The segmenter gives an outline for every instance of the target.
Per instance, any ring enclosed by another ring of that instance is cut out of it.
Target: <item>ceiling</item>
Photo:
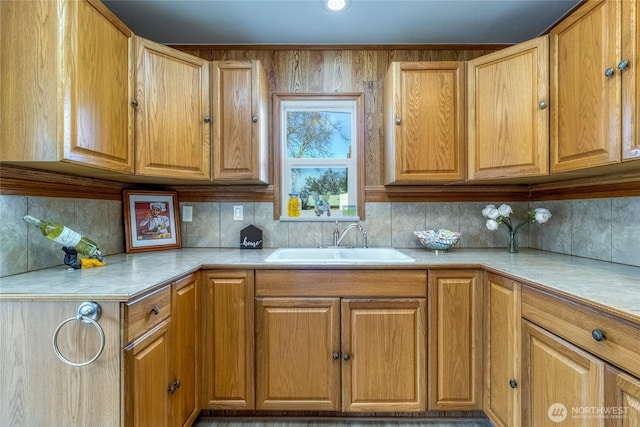
[[[441,44],[514,44],[533,38],[543,33],[577,4],[581,0],[350,0],[345,11],[330,12],[321,0],[102,0],[137,35],[165,44],[254,45],[318,45]]]

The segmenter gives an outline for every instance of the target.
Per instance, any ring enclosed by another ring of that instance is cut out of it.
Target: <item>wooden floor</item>
[[[468,420],[422,420],[418,421],[410,420],[395,420],[391,419],[379,420],[352,420],[348,419],[326,420],[309,421],[305,420],[284,420],[280,421],[266,420],[237,420],[206,418],[200,418],[194,425],[194,427],[325,427],[340,426],[363,427],[490,427],[493,425],[487,420],[478,419]]]

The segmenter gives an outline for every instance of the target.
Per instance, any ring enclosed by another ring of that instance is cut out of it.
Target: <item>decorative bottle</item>
[[[291,217],[299,217],[301,214],[301,201],[299,197],[298,193],[289,193],[288,206],[288,216]]]
[[[23,219],[27,222],[34,225],[39,228],[45,237],[58,243],[66,247],[74,247],[78,253],[90,257],[101,258],[101,254],[96,243],[77,232],[59,223],[43,221],[30,215],[26,215]]]

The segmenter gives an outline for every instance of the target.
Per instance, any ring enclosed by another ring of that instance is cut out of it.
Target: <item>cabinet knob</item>
[[[139,104],[137,100],[135,99],[131,101],[131,105],[134,107],[138,107]]]
[[[517,388],[517,383],[514,379],[510,379],[509,382],[509,386],[513,389]]]
[[[211,117],[209,115],[205,115],[203,119],[205,123],[210,123],[211,121]]]
[[[538,105],[540,109],[546,109],[547,107],[547,103],[544,101],[540,101]]]
[[[612,77],[614,74],[614,69],[610,67],[605,70],[604,75],[607,77]]]
[[[160,309],[159,305],[155,305],[151,310],[151,313],[155,315],[158,315],[160,311]]]
[[[252,122],[254,123],[258,122],[258,117],[255,115],[254,114],[251,118]]]
[[[594,329],[593,331],[592,329],[592,336],[594,340],[600,342],[604,340],[605,338],[605,336],[603,332],[598,329]]]
[[[627,60],[621,60],[618,64],[617,66],[618,70],[622,71],[623,70],[627,68],[629,64],[629,61]]]
[[[338,352],[333,352],[332,355],[332,359],[337,360],[341,357],[340,356]]]
[[[168,390],[169,394],[174,394],[176,391],[181,385],[181,384],[180,380],[175,380],[170,386]]]
[[[400,118],[396,118],[395,120],[395,124],[398,125],[399,125],[403,122],[402,121]]]
[[[350,355],[348,353],[344,353],[343,356],[343,360],[347,361],[350,360]]]

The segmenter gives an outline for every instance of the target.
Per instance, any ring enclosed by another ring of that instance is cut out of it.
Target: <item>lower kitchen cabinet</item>
[[[256,270],[256,409],[364,412],[406,412],[426,410],[426,358],[425,351],[426,321],[426,270]]]
[[[601,425],[601,419],[591,419],[573,416],[572,410],[583,408],[602,408],[604,401],[604,393],[603,384],[605,363],[594,356],[529,322],[524,319],[523,324],[523,398],[522,405],[523,425],[533,427],[556,426],[559,422],[570,426]]]
[[[424,381],[425,361],[424,347],[425,299],[417,299],[259,298],[257,302],[257,409],[304,410],[341,410],[355,412],[415,411],[424,410],[426,385]]]
[[[483,293],[482,270],[453,269],[429,270],[429,300],[428,365],[428,379],[429,387],[428,408],[435,410],[463,410],[482,409],[482,315]]]
[[[124,377],[125,381],[124,398],[125,426],[167,426],[178,427],[191,425],[199,413],[199,354],[198,350],[200,338],[199,327],[200,317],[198,304],[197,275],[193,273],[167,286],[124,305],[125,335],[129,343],[124,349]]]
[[[562,420],[562,425],[577,426],[640,426],[640,365],[637,358],[640,353],[640,327],[636,324],[589,307],[524,285],[521,292],[522,328],[522,422],[524,426],[556,426]]]
[[[125,425],[139,427],[151,425],[156,426],[169,426],[169,395],[168,390],[170,382],[169,366],[170,350],[170,319],[166,319],[146,336],[125,349],[124,361],[125,365]]]
[[[257,370],[256,391],[257,409],[297,410],[318,410],[335,411],[340,409],[341,387],[340,381],[341,359],[340,332],[340,301],[336,298],[257,298],[256,303],[256,366]]]
[[[425,367],[425,299],[399,299],[371,300],[343,299],[341,303],[342,321],[342,393],[343,411],[394,412],[424,411],[426,398]]]
[[[491,273],[485,273],[484,340],[484,374],[483,407],[486,414],[497,427],[515,427],[520,426],[521,377],[520,368],[521,336],[521,312],[520,301],[521,285],[513,280]]]
[[[605,372],[605,404],[604,408],[608,411],[608,416],[604,423],[608,427],[628,427],[640,425],[640,379],[636,378],[608,365]]]
[[[252,270],[205,270],[202,274],[202,333],[203,337],[202,360],[203,365],[202,398],[202,408],[207,409],[254,409],[254,274]]]
[[[190,426],[196,419],[200,411],[200,394],[199,390],[200,380],[200,360],[198,356],[200,351],[200,320],[198,275],[194,274],[175,282],[172,286],[171,316],[172,320],[172,359],[169,391],[170,395],[170,417],[172,421],[171,426]]]

